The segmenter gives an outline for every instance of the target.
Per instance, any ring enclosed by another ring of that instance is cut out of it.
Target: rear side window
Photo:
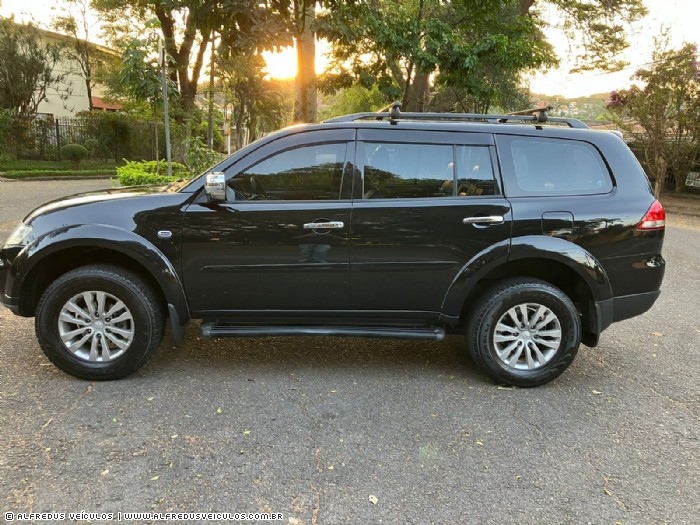
[[[511,196],[536,196],[594,194],[607,193],[612,190],[612,182],[608,170],[599,153],[592,145],[581,141],[549,138],[504,136],[496,136],[497,143],[506,178],[507,193]]]
[[[365,160],[363,198],[368,199],[391,198],[424,198],[464,196],[493,195],[497,193],[489,147],[483,146],[457,146],[436,144],[380,143],[365,142]]]

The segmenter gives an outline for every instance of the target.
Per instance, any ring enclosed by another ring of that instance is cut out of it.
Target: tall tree
[[[58,87],[65,75],[56,71],[56,66],[60,59],[60,50],[58,46],[42,42],[40,31],[32,25],[17,24],[11,19],[0,18],[0,108],[12,110],[25,118],[31,118],[36,112],[40,104],[45,100],[49,89]]]
[[[280,38],[284,38],[285,32],[276,17],[272,15],[273,8],[264,1],[245,0],[93,0],[93,5],[106,19],[110,30],[116,38],[130,28],[121,26],[121,19],[128,15],[142,22],[154,18],[158,21],[157,26],[163,38],[165,48],[170,60],[173,80],[177,84],[180,95],[179,102],[187,129],[192,115],[200,78],[203,72],[207,49],[214,31],[221,36],[217,52],[227,49],[234,53],[242,53],[255,46],[267,48],[274,47]]]
[[[312,26],[315,16],[315,0],[294,0],[293,4],[294,16],[294,35],[297,53],[297,74],[295,78],[295,93],[294,122],[316,122],[317,104],[317,93],[315,65],[315,35]]]
[[[272,131],[289,122],[288,108],[283,96],[284,89],[273,81],[266,79],[265,63],[263,57],[259,53],[253,52],[248,54],[238,54],[222,58],[219,65],[221,80],[221,85],[225,98],[225,103],[230,104],[233,109],[231,117],[233,126],[235,130],[233,148],[238,149],[244,146],[246,137],[256,139],[259,133]]]
[[[613,120],[640,148],[645,166],[655,180],[655,192],[657,196],[661,193],[668,173],[673,173],[677,191],[683,191],[688,173],[700,158],[700,71],[697,60],[698,50],[694,44],[685,44],[678,49],[668,49],[666,40],[663,36],[657,43],[650,66],[638,70],[634,77],[643,84],[612,93],[607,107]]]
[[[640,0],[495,0],[443,2],[439,0],[359,0],[328,12],[319,17],[319,32],[333,43],[334,67],[331,78],[337,86],[357,82],[367,86],[377,83],[384,92],[402,100],[404,109],[423,110],[429,97],[430,77],[436,75],[442,84],[460,88],[476,99],[498,96],[485,80],[489,68],[497,74],[516,78],[527,69],[555,66],[559,62],[544,34],[549,22],[544,20],[539,7],[548,4],[559,11],[562,29],[580,36],[582,45],[576,67],[614,68],[620,65],[613,57],[626,45],[621,24],[639,19],[646,12]]]
[[[84,80],[90,110],[93,110],[92,90],[96,83],[95,74],[100,62],[97,56],[96,47],[90,40],[94,28],[90,20],[90,0],[63,0],[62,4],[59,4],[59,14],[53,17],[51,27],[57,31],[72,37],[72,42],[64,46],[63,54],[70,59],[72,63],[77,64],[80,74]],[[103,53],[102,59],[106,59],[107,53]]]

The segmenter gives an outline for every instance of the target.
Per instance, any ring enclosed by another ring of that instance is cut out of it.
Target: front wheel
[[[476,364],[493,379],[513,386],[530,387],[542,385],[558,377],[574,360],[580,344],[580,320],[576,309],[569,297],[556,287],[546,282],[533,279],[511,279],[489,289],[482,294],[471,309],[467,323],[466,340],[468,352]]]
[[[159,347],[164,333],[164,321],[163,310],[153,290],[137,275],[121,268],[109,265],[91,265],[75,269],[61,276],[46,289],[38,304],[35,321],[35,329],[42,349],[52,363],[65,372],[79,378],[93,380],[105,380],[121,378],[143,366]]]

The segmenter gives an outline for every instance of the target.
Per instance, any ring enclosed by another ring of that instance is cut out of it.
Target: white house
[[[55,72],[64,76],[62,84],[47,90],[46,99],[38,106],[38,113],[55,117],[70,117],[81,111],[88,111],[90,107],[84,78],[79,64],[64,53],[60,62],[56,65]],[[106,89],[98,84],[92,87],[93,110],[115,111],[121,109],[119,105],[106,103],[103,99]],[[43,29],[37,29],[43,44],[61,44],[67,46],[72,46],[74,42],[73,37]],[[90,48],[97,60],[114,60],[119,57],[116,51],[97,44],[89,43]]]

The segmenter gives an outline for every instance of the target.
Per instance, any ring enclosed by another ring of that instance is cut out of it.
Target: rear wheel
[[[145,364],[158,348],[162,340],[164,329],[163,310],[157,297],[151,288],[137,275],[121,268],[109,265],[90,265],[73,270],[60,277],[49,286],[42,296],[36,311],[35,326],[38,339],[43,351],[52,362],[63,371],[80,378],[94,380],[104,380],[120,378],[133,372]]]
[[[556,287],[546,282],[532,279],[511,279],[486,290],[479,298],[471,309],[467,324],[466,341],[468,351],[475,363],[490,376],[497,381],[516,386],[530,387],[542,385],[556,378],[571,364],[577,353],[580,342],[580,320],[576,309],[569,297]]]

